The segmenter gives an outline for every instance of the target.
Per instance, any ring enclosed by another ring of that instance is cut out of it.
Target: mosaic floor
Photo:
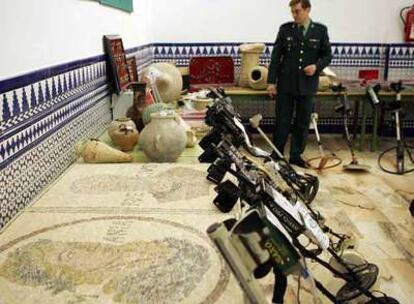
[[[136,163],[126,164],[85,164],[80,161],[72,166],[30,206],[0,232],[0,303],[10,304],[53,303],[205,303],[247,303],[233,276],[209,240],[205,232],[209,225],[228,217],[218,212],[211,202],[215,195],[214,186],[205,179],[207,166],[196,162],[197,149],[186,153],[182,163],[170,164]],[[414,173],[403,176],[386,175],[376,167],[376,153],[358,153],[360,160],[372,166],[371,174],[344,173],[340,167],[320,173],[321,187],[314,205],[327,219],[328,224],[339,231],[351,233],[359,238],[358,250],[370,261],[379,265],[381,271],[377,284],[378,288],[407,304],[414,303],[414,220],[408,213],[408,201],[414,197]],[[331,291],[337,288],[338,283],[316,265],[310,262],[309,267]],[[348,153],[341,149],[341,139],[333,139],[326,143],[325,150],[337,153],[346,163],[350,160]],[[296,303],[297,281],[291,277],[285,303]],[[269,298],[272,290],[272,276],[260,280]],[[309,290],[304,285],[300,293],[301,303],[309,303]],[[312,141],[307,152],[309,157],[318,152]],[[323,303],[329,303],[326,298],[321,297]]]

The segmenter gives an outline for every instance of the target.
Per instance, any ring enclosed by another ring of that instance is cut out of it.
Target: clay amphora
[[[139,137],[139,146],[150,160],[156,162],[175,162],[186,147],[187,137],[185,129],[180,125],[178,116],[172,111],[162,111],[151,114],[151,120],[142,131]]]

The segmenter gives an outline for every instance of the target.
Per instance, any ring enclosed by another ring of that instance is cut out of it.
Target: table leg
[[[353,135],[352,140],[354,141],[356,139],[357,135],[358,124],[359,108],[359,103],[360,103],[358,99],[355,99],[354,104],[354,108],[353,125]]]
[[[361,122],[361,130],[359,142],[359,150],[362,151],[364,150],[365,146],[366,130],[367,112],[366,105],[367,101],[364,97],[361,102],[362,121]]]
[[[372,153],[378,149],[378,128],[379,112],[379,108],[377,107],[375,107],[373,115],[373,126],[372,131],[371,148]]]

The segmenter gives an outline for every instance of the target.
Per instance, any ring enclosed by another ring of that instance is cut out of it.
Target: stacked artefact
[[[255,43],[253,44],[244,44],[240,45],[239,49],[241,58],[239,78],[238,85],[242,87],[250,87],[254,89],[264,89],[267,84],[267,78],[268,68],[259,65],[260,60],[260,56],[261,56],[265,47],[264,43]]]

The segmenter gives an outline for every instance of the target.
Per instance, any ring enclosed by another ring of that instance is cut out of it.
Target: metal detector
[[[401,98],[401,93],[404,89],[401,81],[391,83],[390,87],[396,94],[395,101],[388,105],[384,105],[383,109],[391,112],[395,122],[396,138],[397,145],[390,148],[381,153],[378,159],[378,164],[381,169],[385,172],[392,174],[397,174],[401,175],[414,171],[414,168],[408,169],[405,168],[405,152],[407,152],[408,157],[412,164],[414,164],[414,159],[412,153],[414,147],[407,144],[405,140],[402,135],[401,128],[402,105]],[[382,159],[385,155],[391,153],[395,154],[395,162],[396,160],[395,170],[387,169],[382,165]]]
[[[337,94],[338,103],[334,110],[338,113],[341,113],[343,117],[343,123],[345,134],[345,138],[349,149],[351,154],[352,159],[350,163],[343,165],[343,169],[349,171],[368,171],[372,168],[368,165],[359,163],[354,152],[353,141],[351,138],[348,126],[348,122],[350,115],[351,117],[352,110],[348,99],[347,88],[340,84],[331,89],[339,94]]]
[[[319,156],[311,158],[307,160],[308,165],[312,168],[320,171],[321,170],[333,168],[341,164],[342,160],[333,153],[326,155],[323,148],[317,123],[318,117],[318,115],[315,111],[311,116],[311,120],[313,125],[316,137],[319,150]],[[316,166],[315,164],[319,159],[319,162]]]

